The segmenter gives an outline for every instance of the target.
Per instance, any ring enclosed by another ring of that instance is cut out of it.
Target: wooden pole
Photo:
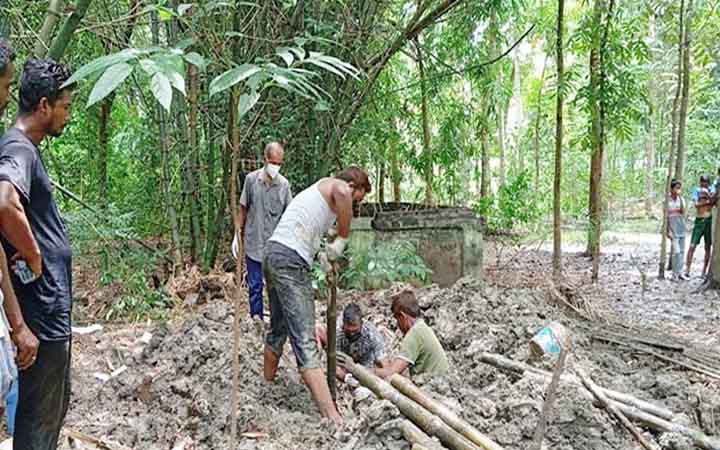
[[[504,450],[500,446],[445,406],[433,399],[422,391],[410,380],[398,374],[394,374],[390,379],[391,385],[432,413],[436,415],[456,431],[474,443],[486,450]]]
[[[343,354],[344,368],[350,373],[364,386],[370,389],[378,396],[396,405],[402,414],[411,420],[429,435],[435,436],[447,447],[453,450],[482,450],[482,449],[453,429],[439,418],[405,395],[401,393],[390,384],[362,366],[354,363],[349,356]]]
[[[562,347],[552,376],[552,380],[548,388],[540,419],[534,434],[532,448],[539,450],[541,450],[546,428],[550,417],[552,407],[555,400],[557,387],[564,369],[568,352]]]
[[[601,405],[604,408],[620,422],[635,438],[646,450],[655,450],[655,447],[642,436],[639,431],[619,409],[613,405],[593,381],[577,367],[576,372],[583,384],[595,397]]]
[[[429,450],[442,450],[443,448],[439,443],[434,440],[408,420],[404,420],[401,425],[403,436],[412,446],[413,450],[421,448]]]
[[[336,401],[336,369],[337,365],[336,344],[337,312],[337,268],[335,263],[332,263],[332,269],[329,275],[329,298],[326,317],[327,341],[327,382],[333,401]]]

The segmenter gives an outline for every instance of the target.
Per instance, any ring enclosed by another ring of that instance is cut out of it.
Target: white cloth
[[[336,220],[336,216],[330,207],[320,191],[318,182],[300,193],[293,199],[282,216],[270,240],[281,244],[295,251],[310,265],[320,247],[322,238]]]

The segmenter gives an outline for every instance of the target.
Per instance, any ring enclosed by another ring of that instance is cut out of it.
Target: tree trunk
[[[102,208],[106,210],[109,200],[109,196],[107,167],[109,154],[110,116],[115,95],[111,94],[102,101],[100,109],[100,120],[98,134],[98,154],[97,159],[99,183],[99,198]]]
[[[44,58],[47,53],[55,27],[62,16],[64,5],[64,0],[50,0],[49,3],[47,12],[41,29],[37,37],[37,41],[33,52],[36,58]]]
[[[536,193],[539,193],[540,186],[540,127],[542,112],[542,98],[545,81],[545,78],[548,56],[546,53],[542,68],[540,84],[537,94],[537,105],[535,119],[533,142],[535,166],[535,189]]]
[[[399,166],[399,161],[397,153],[397,148],[391,148],[389,157],[390,161],[390,174],[393,190],[393,201],[398,203],[401,202],[401,187],[402,175],[401,170]]]
[[[421,114],[423,137],[423,147],[426,163],[424,178],[425,178],[425,205],[433,205],[433,192],[432,188],[433,178],[433,156],[430,138],[427,98],[427,90],[423,57],[419,42],[419,40],[415,40],[415,44],[417,52],[417,60],[419,69],[421,85]]]
[[[652,205],[655,197],[654,192],[654,185],[653,172],[655,167],[656,149],[655,131],[656,129],[657,114],[656,109],[657,89],[654,77],[649,77],[647,86],[648,92],[647,100],[648,108],[645,147],[645,167],[644,182],[645,200],[644,204],[645,216],[648,218],[652,217]],[[650,26],[650,42],[652,47],[657,41],[656,17],[652,13],[649,18]]]
[[[716,289],[720,288],[720,251],[718,251],[718,246],[717,244],[713,246],[710,266],[707,287],[709,288]],[[713,216],[714,223],[713,232],[713,242],[717,243],[720,242],[720,207],[716,206]]]
[[[677,74],[677,83],[675,95],[673,103],[672,122],[672,138],[668,161],[668,170],[663,195],[663,217],[660,228],[661,238],[658,279],[665,279],[665,261],[667,257],[667,246],[666,231],[668,216],[670,184],[673,178],[673,168],[675,164],[675,160],[677,144],[677,125],[682,82],[683,48],[684,26],[684,0],[681,0],[679,19],[678,67]]]
[[[496,115],[497,123],[497,136],[499,156],[500,160],[499,163],[499,183],[501,187],[506,186],[506,169],[505,146],[505,119],[506,109],[503,102],[498,102],[498,110]],[[500,76],[499,83],[502,84],[502,76]]]
[[[555,157],[555,164],[553,196],[553,275],[556,280],[560,278],[562,270],[561,261],[561,187],[562,161],[563,119],[564,82],[563,37],[564,0],[558,0],[556,57],[557,77],[556,110]]]
[[[386,167],[384,155],[379,162],[379,168],[377,192],[378,192],[378,202],[384,205],[385,201],[385,189]]]
[[[683,60],[682,69],[683,67],[682,78],[682,94],[679,115],[677,154],[675,173],[676,178],[680,181],[683,179],[686,150],[686,128],[688,111],[690,79],[691,31],[693,8],[693,0],[689,0],[687,6],[685,16],[685,24],[682,55]]]
[[[481,184],[481,198],[488,198],[490,194],[490,175],[489,136],[488,128],[486,119],[484,118],[481,127],[481,145],[482,161]]]
[[[56,61],[60,61],[66,50],[70,42],[75,31],[80,24],[93,0],[78,0],[76,4],[73,12],[66,20],[63,26],[50,47],[48,53],[48,57]]]

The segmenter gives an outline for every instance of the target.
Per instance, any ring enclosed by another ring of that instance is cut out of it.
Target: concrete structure
[[[353,221],[352,245],[356,247],[370,246],[378,242],[385,242],[398,240],[411,242],[416,246],[418,253],[433,271],[432,282],[444,287],[451,285],[463,276],[473,276],[482,280],[483,255],[482,220],[472,210],[465,208],[427,208],[420,205],[402,204],[404,205],[383,205],[383,210],[379,210],[378,205],[365,205]]]

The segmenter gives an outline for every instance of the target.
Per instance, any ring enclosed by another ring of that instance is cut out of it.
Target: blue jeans
[[[246,278],[248,285],[249,294],[250,314],[251,317],[256,317],[263,318],[263,289],[264,285],[263,280],[263,272],[261,263],[246,256],[247,277]]]
[[[685,244],[685,240],[686,238],[684,234],[683,236],[677,236],[671,241],[672,257],[672,266],[673,274],[677,276],[681,275],[684,266]]]
[[[16,414],[18,395],[18,380],[16,379],[13,383],[11,389],[7,395],[6,399],[6,410],[7,430],[10,435],[14,435],[15,414]]]

